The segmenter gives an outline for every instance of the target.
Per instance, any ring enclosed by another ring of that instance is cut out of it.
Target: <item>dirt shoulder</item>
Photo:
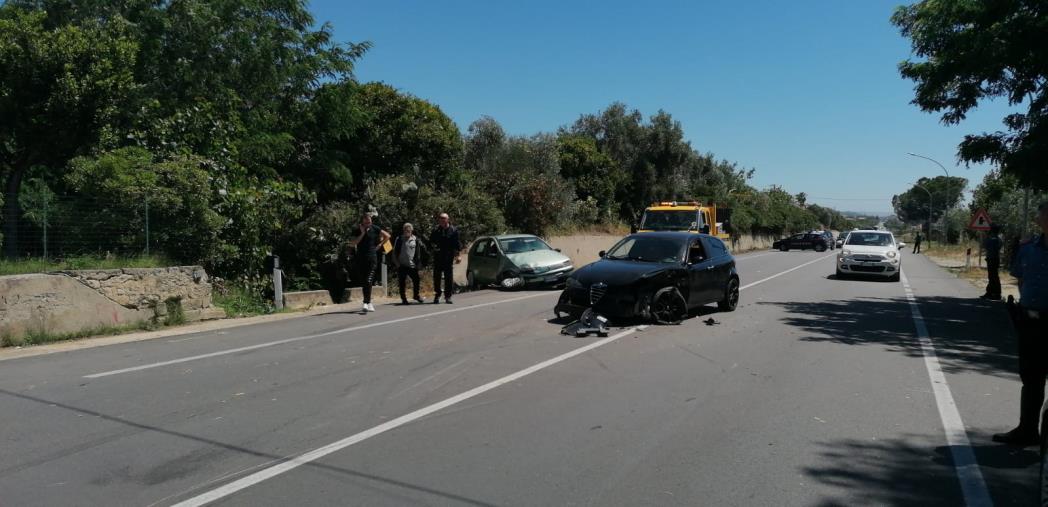
[[[981,263],[974,255],[967,267],[964,253],[938,252],[931,252],[917,255],[924,255],[933,262],[958,277],[967,281],[981,290],[985,289],[988,283],[988,277],[984,259]],[[1003,267],[1000,271],[1002,299],[1006,299],[1010,295],[1019,300],[1019,292],[1016,279],[1009,274]]]

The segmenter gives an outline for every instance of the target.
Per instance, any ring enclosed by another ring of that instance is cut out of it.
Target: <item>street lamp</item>
[[[939,162],[929,157],[910,152],[906,153],[911,156],[921,158],[932,162],[939,166],[943,170],[947,177],[946,190],[948,203],[944,205],[943,224],[944,243],[948,243],[948,210],[952,208],[953,203],[949,202],[949,189],[951,180],[948,170]]]

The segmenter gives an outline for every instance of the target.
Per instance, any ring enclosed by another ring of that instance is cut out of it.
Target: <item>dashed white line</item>
[[[909,305],[926,366],[956,473],[959,480],[966,506],[992,506],[993,504],[970,442],[963,422],[938,359],[934,346],[913,292],[904,273],[900,273],[906,297]]]
[[[645,330],[648,326],[637,326],[550,359],[447,399],[406,414],[390,421],[316,449],[290,458],[288,460],[261,470],[202,494],[177,503],[174,507],[199,507],[223,498],[368,439],[404,425],[474,397],[503,385],[613,342],[636,332]],[[740,288],[740,291],[759,284],[826,258],[825,256],[780,273],[757,281]]]
[[[629,328],[629,329],[545,361],[439,402],[414,411],[372,428],[306,453],[294,457],[277,465],[264,469],[198,496],[186,500],[175,505],[175,507],[193,507],[202,506],[279,475],[353,445],[474,397],[501,386],[627,336],[642,328]]]
[[[97,378],[150,369],[219,356],[238,353],[285,344],[308,340],[349,332],[367,329],[436,316],[443,315],[496,305],[556,294],[555,292],[545,292],[491,302],[472,305],[391,320],[349,327],[321,333],[267,342],[254,345],[224,350],[203,354],[120,369],[85,375],[84,378]]]

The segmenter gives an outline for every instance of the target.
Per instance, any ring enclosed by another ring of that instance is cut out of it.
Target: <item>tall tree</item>
[[[80,26],[66,25],[53,29],[47,26],[47,13],[3,5],[0,9],[0,177],[3,181],[4,205],[5,253],[10,257],[15,257],[19,242],[18,232],[21,215],[18,195],[27,172],[34,166],[61,167],[74,156],[88,152],[100,142],[112,141],[122,129],[125,110],[131,106],[138,87],[132,75],[139,46],[122,24],[91,21]]]
[[[927,112],[942,112],[942,123],[957,124],[965,119],[969,111],[988,99],[1003,98],[1019,111],[1003,118],[1006,131],[966,135],[959,147],[959,159],[968,162],[993,162],[1006,173],[1015,175],[1021,183],[1048,190],[1048,70],[1048,3],[1041,0],[977,1],[947,1],[925,0],[909,6],[898,7],[891,20],[912,43],[913,53],[922,60],[906,60],[899,65],[901,75],[916,82],[914,104]]]

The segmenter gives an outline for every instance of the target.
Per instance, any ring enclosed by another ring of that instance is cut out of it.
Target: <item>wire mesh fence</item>
[[[22,259],[31,258],[48,259],[88,255],[111,256],[133,256],[150,253],[158,231],[152,230],[148,198],[138,202],[110,202],[83,195],[50,195],[22,198],[17,209],[6,205],[0,215],[0,244],[7,259]]]

